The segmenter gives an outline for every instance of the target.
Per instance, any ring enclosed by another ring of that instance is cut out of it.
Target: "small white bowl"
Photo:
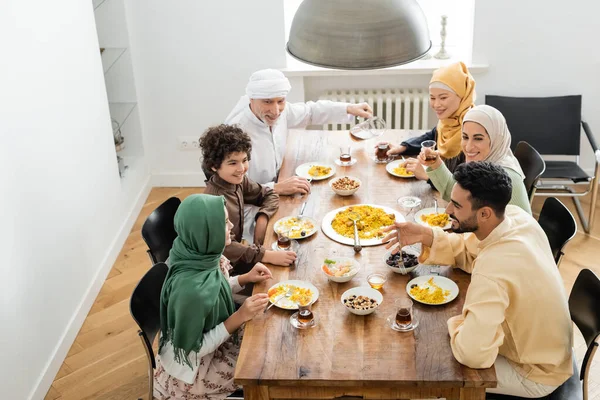
[[[406,268],[397,267],[393,267],[386,263],[388,259],[393,252],[390,250],[384,254],[383,261],[387,267],[395,273],[405,275],[417,268],[421,264],[417,263],[415,266]],[[406,253],[415,255],[419,257],[421,253],[421,250],[418,245],[410,245],[402,248],[401,250],[406,252]]]
[[[327,259],[332,260],[338,262],[342,262],[349,261],[353,263],[353,267],[351,271],[347,276],[343,276],[339,277],[328,275],[323,269],[324,262],[322,263],[321,268],[321,272],[331,281],[339,283],[349,282],[359,271],[361,267],[359,263],[355,259],[348,257],[327,257]]]
[[[367,315],[373,313],[379,306],[383,301],[383,295],[378,291],[369,287],[363,286],[359,287],[352,288],[344,292],[341,297],[341,302],[344,307],[345,308],[352,313],[358,315]],[[365,296],[373,299],[377,302],[377,306],[366,310],[361,310],[353,309],[345,305],[344,300],[353,295],[360,296]]]
[[[337,194],[341,196],[348,196],[352,195],[359,189],[362,184],[362,183],[358,178],[350,176],[344,176],[346,177],[341,177],[334,179],[332,179],[329,183],[330,186],[333,191]],[[358,182],[358,186],[356,188],[348,190],[343,190],[337,189],[333,187],[334,182],[338,181],[343,178],[348,178]]]

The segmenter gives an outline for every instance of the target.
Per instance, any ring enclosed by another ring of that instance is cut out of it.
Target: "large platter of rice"
[[[387,234],[381,230],[395,222],[393,221],[404,222],[404,217],[397,211],[388,207],[370,204],[358,204],[356,205],[347,206],[328,212],[323,219],[321,228],[326,235],[333,240],[343,244],[350,245],[354,245],[354,230],[352,221],[348,219],[350,212],[355,212],[360,215],[360,219],[357,224],[361,246],[371,246],[383,244],[383,239]]]

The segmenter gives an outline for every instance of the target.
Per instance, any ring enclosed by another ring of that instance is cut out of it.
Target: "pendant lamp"
[[[415,0],[304,0],[299,7],[292,22],[287,50],[294,58],[306,63],[328,68],[345,69],[374,69],[394,66],[412,62],[424,56],[432,48],[425,15]]]

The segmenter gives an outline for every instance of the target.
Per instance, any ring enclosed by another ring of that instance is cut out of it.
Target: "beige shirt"
[[[508,205],[504,221],[493,230],[488,237],[480,241],[471,233],[463,234],[447,234],[435,227],[433,245],[423,253],[426,264],[453,265],[472,274],[462,313],[448,320],[448,326],[453,354],[460,363],[472,368],[487,368],[492,366],[498,354],[503,355],[522,376],[534,382],[549,385],[560,385],[572,375],[571,347],[572,329],[566,294],[545,233],[534,219],[519,207]]]

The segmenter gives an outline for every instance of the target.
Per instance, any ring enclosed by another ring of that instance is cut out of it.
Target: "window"
[[[453,59],[459,60],[469,63],[472,57],[474,14],[475,0],[417,0],[427,19],[429,27],[430,38],[432,42],[432,47],[431,54],[434,55],[439,50],[441,42],[441,15],[447,15],[446,38],[446,49]],[[285,41],[286,45],[289,38],[289,33],[294,15],[303,0],[284,0]]]

